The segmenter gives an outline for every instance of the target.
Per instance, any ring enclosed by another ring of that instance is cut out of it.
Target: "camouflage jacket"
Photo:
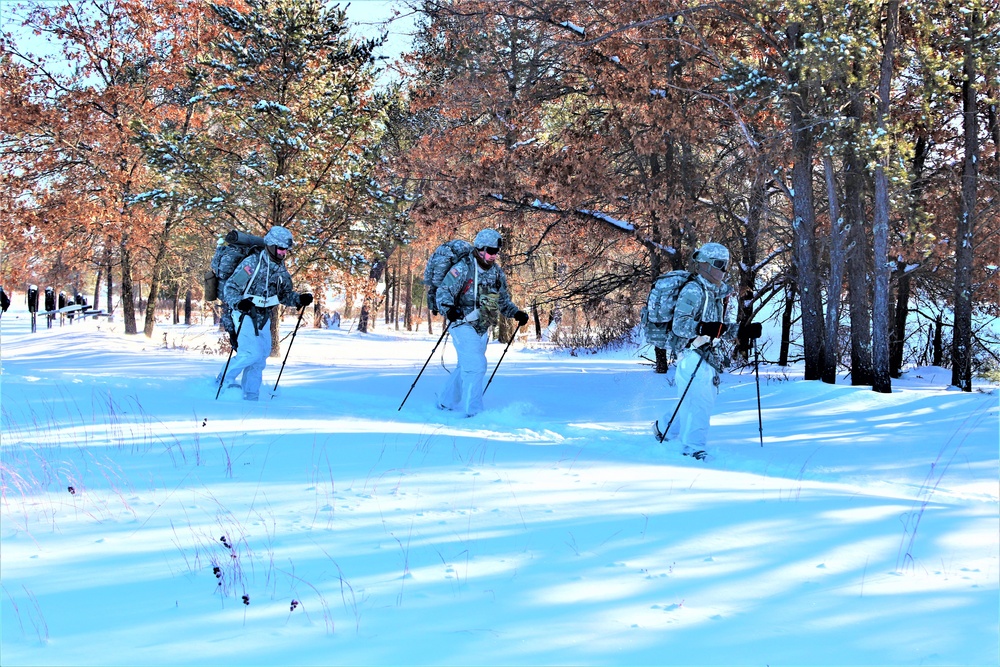
[[[478,268],[476,259],[471,254],[458,261],[448,272],[437,290],[437,304],[440,312],[445,313],[454,305],[458,307],[465,319],[478,309],[478,319],[467,321],[480,334],[487,333],[497,322],[500,315],[511,317],[520,310],[511,300],[505,274],[498,264],[494,263],[489,269],[479,270],[478,276],[474,273]]]
[[[697,335],[697,327],[700,322],[725,322],[728,326],[722,337],[722,341],[729,342],[735,340],[737,331],[735,325],[737,308],[729,301],[734,289],[724,283],[717,287],[700,275],[683,286],[678,296],[672,323],[672,330],[675,335],[686,340],[688,345]],[[726,365],[726,359],[717,345],[708,346],[709,353],[704,360],[717,371],[721,371]]]
[[[260,331],[270,319],[272,308],[279,303],[288,306],[297,307],[299,294],[292,289],[291,277],[283,263],[275,262],[266,251],[262,250],[247,257],[240,263],[226,283],[223,292],[223,299],[233,310],[234,319],[238,325],[241,316],[236,305],[246,296],[258,302],[249,312],[256,331]]]

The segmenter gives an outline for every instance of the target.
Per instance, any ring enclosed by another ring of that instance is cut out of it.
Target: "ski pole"
[[[279,371],[279,374],[273,389],[271,397],[273,399],[274,395],[273,393],[276,389],[287,360],[291,347],[294,342],[295,336],[302,320],[305,306],[299,308],[299,315],[288,346],[282,365]]]
[[[226,380],[226,376],[232,357],[235,347],[231,345],[231,349],[223,372],[221,376],[219,385],[215,399],[217,400],[221,392],[221,390]],[[244,311],[241,315],[238,327],[237,326],[236,337],[238,338],[243,325],[246,314]]]
[[[758,350],[756,342],[756,338],[753,339],[755,362],[755,375],[757,394],[758,417],[760,440],[761,447],[763,447],[763,431],[762,424],[761,403],[759,381],[759,367]]]
[[[515,330],[509,340],[500,358],[483,391],[483,395],[488,388],[500,365],[507,351],[513,342],[520,328],[520,324]]]
[[[662,433],[665,436],[673,422],[685,397],[688,392],[696,374],[705,358],[705,357],[698,348],[694,350],[698,354],[699,359],[685,388],[671,417]],[[663,438],[659,438],[659,442],[663,442]]]
[[[445,337],[452,322],[446,320],[446,323],[442,332],[442,333],[420,371],[413,382],[397,411],[400,411],[405,403],[420,377],[426,368],[438,347]]]

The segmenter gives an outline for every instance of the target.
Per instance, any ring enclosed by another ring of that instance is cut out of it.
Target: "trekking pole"
[[[698,355],[699,359],[685,388],[671,417],[662,433],[665,436],[678,412],[681,405],[693,381],[696,374],[705,358],[701,351],[696,348],[695,351]],[[659,442],[663,443],[663,438],[659,438]]]
[[[757,395],[758,418],[760,439],[760,446],[763,447],[763,431],[762,424],[761,403],[759,381],[759,367],[758,350],[756,342],[756,338],[753,339],[755,363],[755,375]]]
[[[515,330],[507,344],[500,358],[483,391],[484,395],[488,388],[499,367],[499,366],[511,344],[512,344],[520,328],[520,324]]]
[[[445,337],[452,322],[448,321],[447,320],[442,333],[420,371],[411,385],[409,390],[397,410],[400,411],[405,403],[420,377],[433,357],[436,350]]]
[[[231,345],[231,349],[223,372],[221,376],[219,385],[215,399],[217,400],[221,392],[221,390],[226,380],[226,376],[232,357],[235,347]],[[237,341],[247,313],[241,313],[239,324],[236,331],[236,335]]]
[[[304,312],[305,306],[299,308],[299,315],[294,329],[293,330],[289,344],[277,379],[272,392],[271,398],[273,399],[276,389],[287,360],[291,347],[294,342],[295,336],[302,320]]]

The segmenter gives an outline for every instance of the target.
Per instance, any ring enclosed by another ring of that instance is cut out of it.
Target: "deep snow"
[[[485,397],[487,412],[466,420],[432,407],[446,371],[436,354],[401,411],[397,409],[438,336],[377,329],[376,333],[300,329],[276,394],[251,405],[229,390],[216,402],[211,381],[224,362],[211,327],[158,326],[154,339],[122,335],[116,326],[91,320],[29,333],[27,313],[10,310],[0,321],[2,428],[2,580],[0,653],[4,665],[273,664],[484,664],[997,665],[1000,660],[1000,516],[998,512],[998,389],[981,383],[973,394],[950,390],[945,368],[911,369],[888,396],[860,387],[803,382],[799,368],[760,367],[763,448],[758,430],[757,392],[752,369],[724,376],[711,431],[713,461],[697,462],[653,441],[648,425],[676,401],[670,375],[655,375],[635,348],[579,356],[531,343],[512,345]],[[264,385],[273,386],[282,359],[271,359]],[[504,347],[494,342],[489,350],[491,372]]]

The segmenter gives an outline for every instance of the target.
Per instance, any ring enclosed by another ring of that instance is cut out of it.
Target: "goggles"
[[[492,256],[498,255],[500,251],[500,246],[486,246],[480,249],[484,254],[488,254]]]
[[[728,261],[720,259],[711,259],[706,262],[718,270],[725,271],[728,266]]]

